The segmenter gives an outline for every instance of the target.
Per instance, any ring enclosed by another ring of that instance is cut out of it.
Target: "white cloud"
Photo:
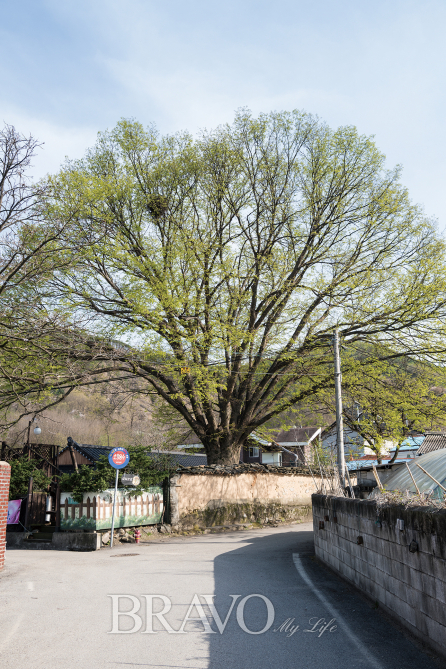
[[[43,177],[48,173],[56,173],[67,156],[72,159],[81,158],[84,154],[86,149],[96,141],[97,129],[79,126],[69,127],[50,122],[15,109],[2,109],[2,122],[14,125],[18,131],[25,135],[31,134],[43,144],[33,161],[33,166],[31,170],[32,176],[36,179]]]

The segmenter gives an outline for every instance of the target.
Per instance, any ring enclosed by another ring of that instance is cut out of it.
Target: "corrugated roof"
[[[382,458],[381,465],[379,464],[377,459],[370,459],[366,458],[368,459],[363,459],[346,462],[346,465],[349,471],[356,471],[362,469],[372,469],[374,465],[377,467],[388,464],[391,459],[387,459]],[[397,457],[391,466],[395,464],[410,463],[414,461],[414,458],[408,458],[404,457],[400,458]]]
[[[425,439],[425,435],[420,435],[418,436],[413,436],[409,437],[403,441],[398,451],[409,451],[417,449],[422,445]],[[389,450],[392,452],[396,449],[393,447]]]
[[[424,454],[420,457],[412,458],[408,464],[410,470],[421,493],[432,492],[433,497],[442,499],[444,494],[440,486],[439,486],[417,466],[419,464],[444,487],[446,487],[446,450],[441,449]],[[389,491],[408,491],[416,495],[416,488],[408,471],[406,466],[396,469],[387,479],[384,484],[385,489]],[[380,492],[375,490],[370,496],[373,497]]]
[[[442,432],[428,432],[418,451],[417,450],[417,455],[421,455],[442,449],[446,448],[446,433]]]

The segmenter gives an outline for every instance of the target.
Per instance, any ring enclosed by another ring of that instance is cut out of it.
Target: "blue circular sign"
[[[127,466],[129,462],[130,458],[128,451],[124,448],[120,447],[116,447],[111,450],[108,457],[109,463],[113,468],[117,469],[121,469]]]

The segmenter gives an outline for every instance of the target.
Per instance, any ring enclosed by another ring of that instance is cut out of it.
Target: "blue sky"
[[[0,30],[0,121],[11,123],[24,133],[31,132],[46,144],[35,164],[34,175],[56,171],[66,155],[79,158],[94,141],[97,131],[113,127],[120,117],[134,117],[144,124],[155,123],[162,132],[210,128],[232,119],[234,110],[246,105],[255,112],[299,108],[319,115],[332,126],[354,124],[364,134],[374,134],[379,148],[386,154],[389,166],[400,163],[404,166],[403,181],[409,188],[413,200],[424,205],[427,214],[438,218],[440,229],[446,229],[446,204],[444,196],[446,173],[444,156],[446,133],[445,115],[446,7],[444,0],[372,0],[274,0],[228,0],[224,3],[211,0],[75,0],[3,0]]]

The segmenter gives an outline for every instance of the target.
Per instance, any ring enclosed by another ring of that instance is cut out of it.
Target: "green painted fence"
[[[99,493],[84,493],[82,503],[75,502],[68,492],[61,493],[60,505],[61,521],[61,530],[85,529],[92,530],[99,530],[111,528],[114,489],[108,489]],[[129,489],[118,489],[115,517],[115,528],[157,524],[162,520],[163,512],[163,492],[161,486],[154,486],[137,496],[131,496]]]

